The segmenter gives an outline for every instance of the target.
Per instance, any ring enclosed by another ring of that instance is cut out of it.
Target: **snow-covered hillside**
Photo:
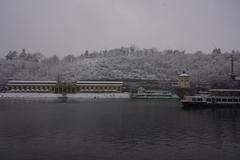
[[[11,78],[25,80],[56,80],[59,74],[62,79],[73,81],[75,80],[98,79],[175,79],[177,75],[184,71],[191,75],[193,81],[198,82],[214,81],[216,80],[228,78],[231,70],[230,55],[233,53],[221,53],[221,50],[216,49],[211,53],[205,54],[199,51],[195,53],[185,53],[185,51],[169,50],[161,51],[161,52],[155,49],[137,49],[134,47],[128,47],[126,48],[122,47],[122,48],[90,53],[86,52],[78,56],[69,55],[60,60],[57,56],[45,57],[40,53],[27,53],[9,52],[5,59],[0,59],[0,75],[1,79],[6,79]],[[240,74],[240,52],[235,51],[234,54],[235,72]]]

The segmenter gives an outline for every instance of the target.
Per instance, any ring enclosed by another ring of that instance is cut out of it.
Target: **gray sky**
[[[56,54],[60,56],[71,54],[81,54],[84,50],[95,51],[106,49],[117,48],[123,46],[128,46],[133,43],[139,48],[156,48],[160,50],[169,49],[174,49],[185,50],[188,52],[193,52],[200,50],[208,53],[215,47],[220,47],[223,51],[240,50],[240,0],[0,0],[0,56],[4,56],[9,50],[20,50],[23,48],[30,52],[43,52],[46,56]]]

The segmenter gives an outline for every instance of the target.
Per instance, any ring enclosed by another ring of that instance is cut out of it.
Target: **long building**
[[[10,80],[12,81],[8,81],[7,88],[8,88],[8,92],[37,92],[48,93],[46,92],[55,93],[81,93],[85,92],[94,93],[115,93],[122,92],[122,90],[123,82],[109,81],[79,81],[71,83],[67,83],[63,82],[58,83],[57,81],[16,81]]]
[[[55,88],[55,87],[57,83],[56,81],[20,81],[10,80],[12,81],[8,81],[7,87],[9,92],[54,92]]]
[[[109,81],[77,81],[76,86],[77,93],[78,92],[122,92],[122,90],[123,82]]]

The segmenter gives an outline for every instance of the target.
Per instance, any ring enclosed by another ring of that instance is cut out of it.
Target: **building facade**
[[[178,87],[181,88],[190,88],[191,81],[191,77],[187,74],[185,73],[183,73],[179,75],[177,79],[178,83]]]
[[[53,81],[8,81],[7,88],[9,92],[23,92],[50,93],[115,93],[122,92],[123,82],[109,81],[79,81],[70,83]]]
[[[123,82],[109,81],[77,81],[76,84],[76,92],[122,92]]]
[[[57,83],[56,81],[18,81],[10,80],[12,81],[8,81],[7,88],[9,92],[54,92],[55,87]]]

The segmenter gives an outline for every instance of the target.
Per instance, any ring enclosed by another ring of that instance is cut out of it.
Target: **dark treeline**
[[[184,51],[172,50],[159,51],[156,49],[137,49],[135,46],[125,47],[97,52],[86,52],[78,56],[72,54],[68,55],[61,59],[57,56],[46,57],[41,53],[27,53],[24,48],[21,52],[11,51],[5,55],[7,56],[0,60],[0,68],[1,66],[0,74],[1,80],[13,79],[24,80],[56,80],[59,73],[63,79],[72,81],[80,79],[84,80],[85,79],[143,79],[155,80],[162,79],[176,79],[177,75],[184,71],[190,75],[191,75],[193,82],[198,83],[203,82],[214,83],[219,82],[224,83],[224,80],[228,79],[231,73],[231,55],[234,54],[234,60],[235,72],[236,74],[240,73],[240,51],[235,51],[223,53],[222,54],[221,49],[217,48],[210,53],[204,53],[200,51],[191,54]]]

